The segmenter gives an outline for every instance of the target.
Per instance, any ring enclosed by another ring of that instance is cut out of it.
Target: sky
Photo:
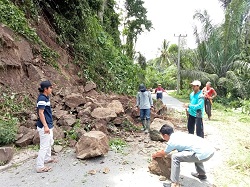
[[[154,29],[149,32],[147,31],[138,36],[138,40],[136,46],[136,51],[140,51],[146,58],[148,60],[159,56],[159,49],[161,46],[164,39],[171,42],[169,44],[178,44],[178,37],[174,37],[174,35],[187,35],[186,40],[186,47],[192,48],[196,48],[195,39],[193,35],[194,25],[200,24],[198,22],[193,20],[193,16],[196,10],[200,10],[202,11],[206,9],[212,20],[212,24],[219,24],[223,22],[224,16],[223,10],[220,5],[218,0],[144,0],[144,6],[148,11],[147,15],[148,19],[152,21]]]

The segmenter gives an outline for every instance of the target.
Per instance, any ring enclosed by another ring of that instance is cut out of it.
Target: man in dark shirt
[[[54,142],[53,137],[53,125],[52,112],[50,104],[49,96],[52,92],[52,84],[48,81],[43,81],[38,89],[40,93],[37,100],[37,108],[38,120],[36,126],[37,124],[37,129],[39,133],[40,139],[40,148],[37,159],[37,164],[36,169],[38,173],[44,172],[48,172],[51,168],[49,167],[45,167],[44,164],[47,163],[54,162],[54,161],[51,157],[51,146],[52,146]]]

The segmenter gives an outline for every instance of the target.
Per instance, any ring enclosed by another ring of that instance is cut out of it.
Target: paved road
[[[185,110],[182,105],[184,104],[178,100],[179,99],[174,98],[166,93],[165,91],[163,94],[163,98],[162,100],[165,105],[169,108],[172,108],[180,112],[185,111]],[[156,99],[156,94],[152,94],[152,98]]]

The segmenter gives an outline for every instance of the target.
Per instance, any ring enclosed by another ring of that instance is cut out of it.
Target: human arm
[[[165,157],[163,156],[167,155],[165,151],[163,150],[161,150],[157,152],[152,155],[153,160],[154,159],[158,157]]]
[[[153,101],[151,93],[149,91],[149,100],[151,108],[155,107],[153,105]]]
[[[201,93],[198,98],[198,103],[196,104],[190,104],[192,103],[188,104],[188,108],[195,111],[199,109],[202,109],[204,106],[204,97]]]
[[[44,109],[39,109],[38,112],[39,118],[44,127],[44,132],[45,134],[49,134],[50,132],[50,131],[47,124],[44,114]]]
[[[213,89],[213,94],[211,98],[212,99],[213,99],[217,96],[217,92]]]

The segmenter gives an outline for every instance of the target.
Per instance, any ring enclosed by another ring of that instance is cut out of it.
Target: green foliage
[[[10,94],[2,93],[2,95],[0,95],[0,115],[2,118],[11,119],[14,115],[18,115],[19,112],[26,111],[26,109],[32,105],[32,104],[28,96],[26,95],[19,94],[13,93]]]
[[[29,40],[38,43],[36,44],[40,44],[42,43],[40,39],[36,33],[34,29],[30,28],[30,27],[25,17],[25,14],[16,6],[10,1],[8,0],[1,0],[0,3],[0,22],[5,24],[18,33],[24,36]]]
[[[146,30],[150,31],[152,27],[152,23],[151,21],[147,19],[147,11],[145,7],[143,6],[144,2],[141,0],[126,0],[125,3],[125,8],[127,12],[127,14],[125,20],[125,26],[123,34],[126,35],[126,42],[125,49],[127,56],[131,59],[133,59],[135,53],[134,48],[135,45],[137,40],[138,35],[139,35]]]
[[[12,143],[16,140],[15,139],[17,131],[17,122],[18,122],[17,118],[1,119],[0,117],[0,144],[1,146],[4,145]]]
[[[124,140],[120,139],[111,139],[109,142],[109,144],[110,148],[116,152],[123,152],[124,148],[128,145],[127,144]]]
[[[145,83],[148,88],[156,88],[158,83],[161,83],[163,88],[166,89],[175,89],[176,85],[176,77],[177,69],[175,65],[171,65],[166,68],[162,70],[159,70],[157,66],[153,65],[156,63],[154,62],[153,61],[151,65],[150,61],[149,63],[146,70],[146,79]],[[160,59],[155,59],[155,61],[159,60]]]
[[[72,129],[68,131],[66,131],[66,139],[69,139],[78,141],[79,137],[78,136],[78,131],[81,127],[80,120],[78,120]]]
[[[30,41],[30,42],[34,42],[36,44],[41,45],[42,52],[42,56],[48,64],[52,64],[58,70],[58,66],[56,62],[58,55],[44,44],[39,37],[36,32],[35,29],[31,28],[27,20],[23,11],[18,7],[14,5],[11,1],[7,0],[1,0],[0,3],[0,22],[5,24],[19,34],[20,34]],[[33,16],[37,16],[38,12],[34,3],[32,0],[28,0],[21,3],[23,10],[32,17]]]
[[[140,127],[135,125],[129,121],[130,120],[125,119],[122,124],[123,125],[121,125],[124,130],[126,131],[133,132],[141,130],[140,129]]]
[[[249,115],[250,115],[250,100],[249,99],[247,100],[248,99],[244,99],[240,101],[242,109],[242,113]]]
[[[114,11],[115,2],[111,0],[108,0],[104,10],[103,25],[97,15],[100,10],[103,1],[82,1],[78,0],[68,1],[62,1],[57,4],[48,0],[44,2],[42,10],[48,14],[48,16],[53,18],[55,22],[53,23],[58,34],[60,43],[70,46],[71,51],[70,52],[74,57],[74,62],[80,67],[80,71],[78,72],[78,76],[87,78],[88,80],[92,80],[98,85],[98,89],[105,92],[110,92],[134,94],[139,83],[138,75],[141,71],[139,67],[133,64],[132,60],[123,55],[120,46],[119,48],[120,43],[118,27],[119,23],[118,15]]]
[[[2,145],[9,144],[14,142],[17,130],[17,124],[18,122],[17,117],[20,117],[21,120],[25,120],[21,118],[24,116],[19,116],[19,113],[26,111],[32,104],[28,97],[28,96],[20,94],[13,93],[9,94],[3,93],[0,96],[0,145]]]

